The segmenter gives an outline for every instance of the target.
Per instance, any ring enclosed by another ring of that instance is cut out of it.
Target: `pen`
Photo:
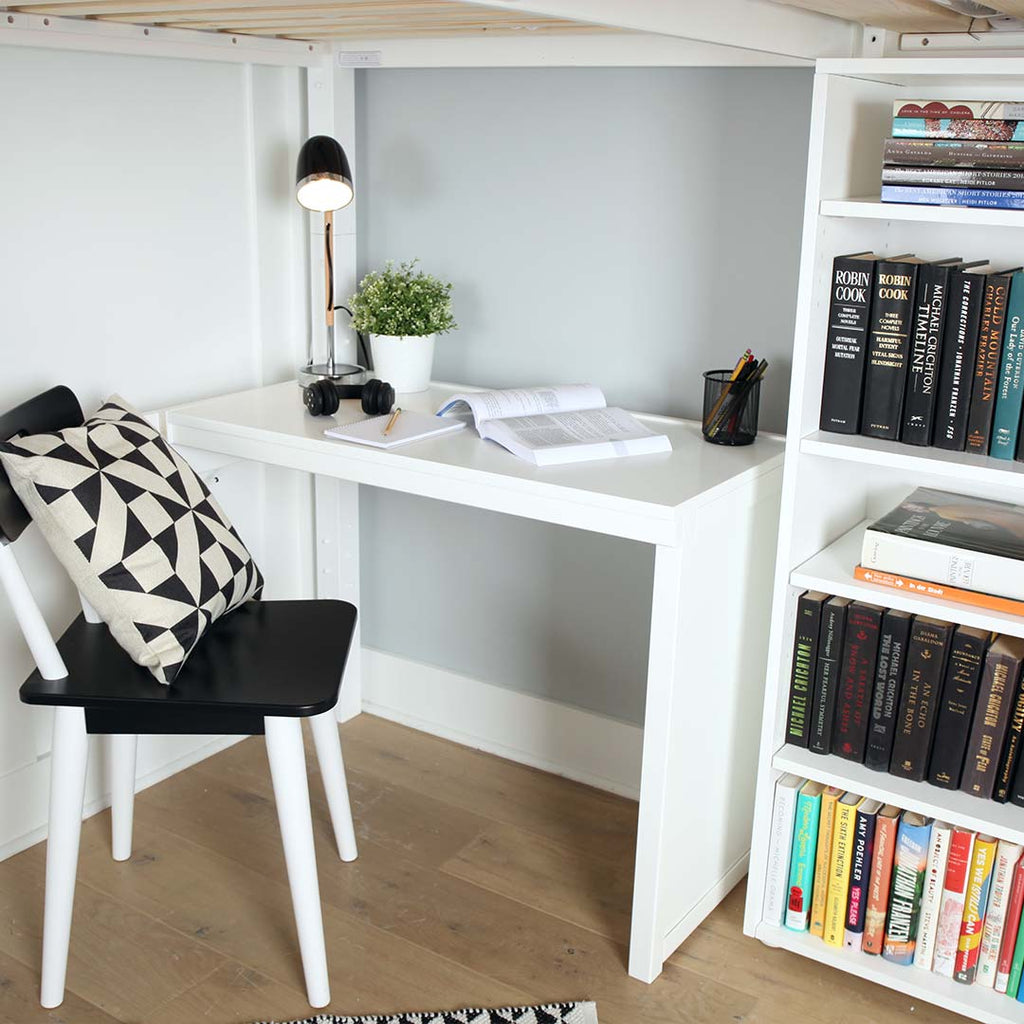
[[[401,407],[397,407],[393,412],[390,419],[382,432],[382,436],[387,436],[393,427],[402,411]]]

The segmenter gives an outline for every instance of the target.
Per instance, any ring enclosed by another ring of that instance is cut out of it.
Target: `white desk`
[[[639,817],[629,959],[630,975],[652,982],[668,956],[746,872],[782,470],[782,440],[765,435],[750,447],[726,448],[704,443],[697,423],[661,417],[640,417],[672,438],[672,453],[544,469],[533,467],[478,437],[473,429],[386,452],[324,438],[332,419],[307,415],[295,383],[285,383],[197,402],[166,413],[168,439],[177,445],[315,474],[318,595],[359,603],[358,484],[365,484],[656,545]],[[458,388],[440,384],[424,394],[401,396],[402,408],[433,411]],[[342,693],[350,711],[359,710],[359,659],[354,659]],[[357,402],[342,402],[337,421],[358,419]]]

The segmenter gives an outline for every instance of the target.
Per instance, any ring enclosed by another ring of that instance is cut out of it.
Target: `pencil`
[[[743,370],[752,360],[752,353],[749,347],[740,358],[730,376],[729,380],[709,414],[705,422],[705,426],[710,426],[730,391],[733,383],[737,380]]]
[[[387,436],[400,416],[402,410],[399,406],[393,412],[390,419],[382,432],[382,436]]]

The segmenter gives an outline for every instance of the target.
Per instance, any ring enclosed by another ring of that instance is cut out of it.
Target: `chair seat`
[[[307,717],[329,711],[336,703],[356,621],[356,609],[346,602],[331,600],[252,601],[217,620],[207,630],[170,687],[159,683],[148,670],[135,664],[111,636],[106,625],[89,623],[80,614],[56,644],[70,673],[62,680],[45,680],[35,671],[20,688],[21,701],[29,704],[85,707],[88,731],[108,733],[263,733],[262,716]]]

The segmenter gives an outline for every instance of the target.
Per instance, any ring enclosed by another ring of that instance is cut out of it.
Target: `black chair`
[[[330,1001],[328,977],[300,719],[309,718],[341,859],[351,862],[357,853],[337,724],[334,712],[356,621],[356,608],[342,601],[252,601],[214,622],[170,686],[164,686],[123,652],[84,599],[83,610],[55,644],[25,580],[11,547],[31,521],[0,466],[0,578],[38,667],[20,689],[23,702],[55,707],[46,872],[41,1004],[50,1009],[63,1001],[86,774],[87,734],[105,734],[110,741],[113,857],[119,861],[130,857],[137,734],[265,734],[309,1002],[319,1008]],[[84,423],[79,401],[67,387],[55,387],[0,416],[0,438],[58,430]]]

